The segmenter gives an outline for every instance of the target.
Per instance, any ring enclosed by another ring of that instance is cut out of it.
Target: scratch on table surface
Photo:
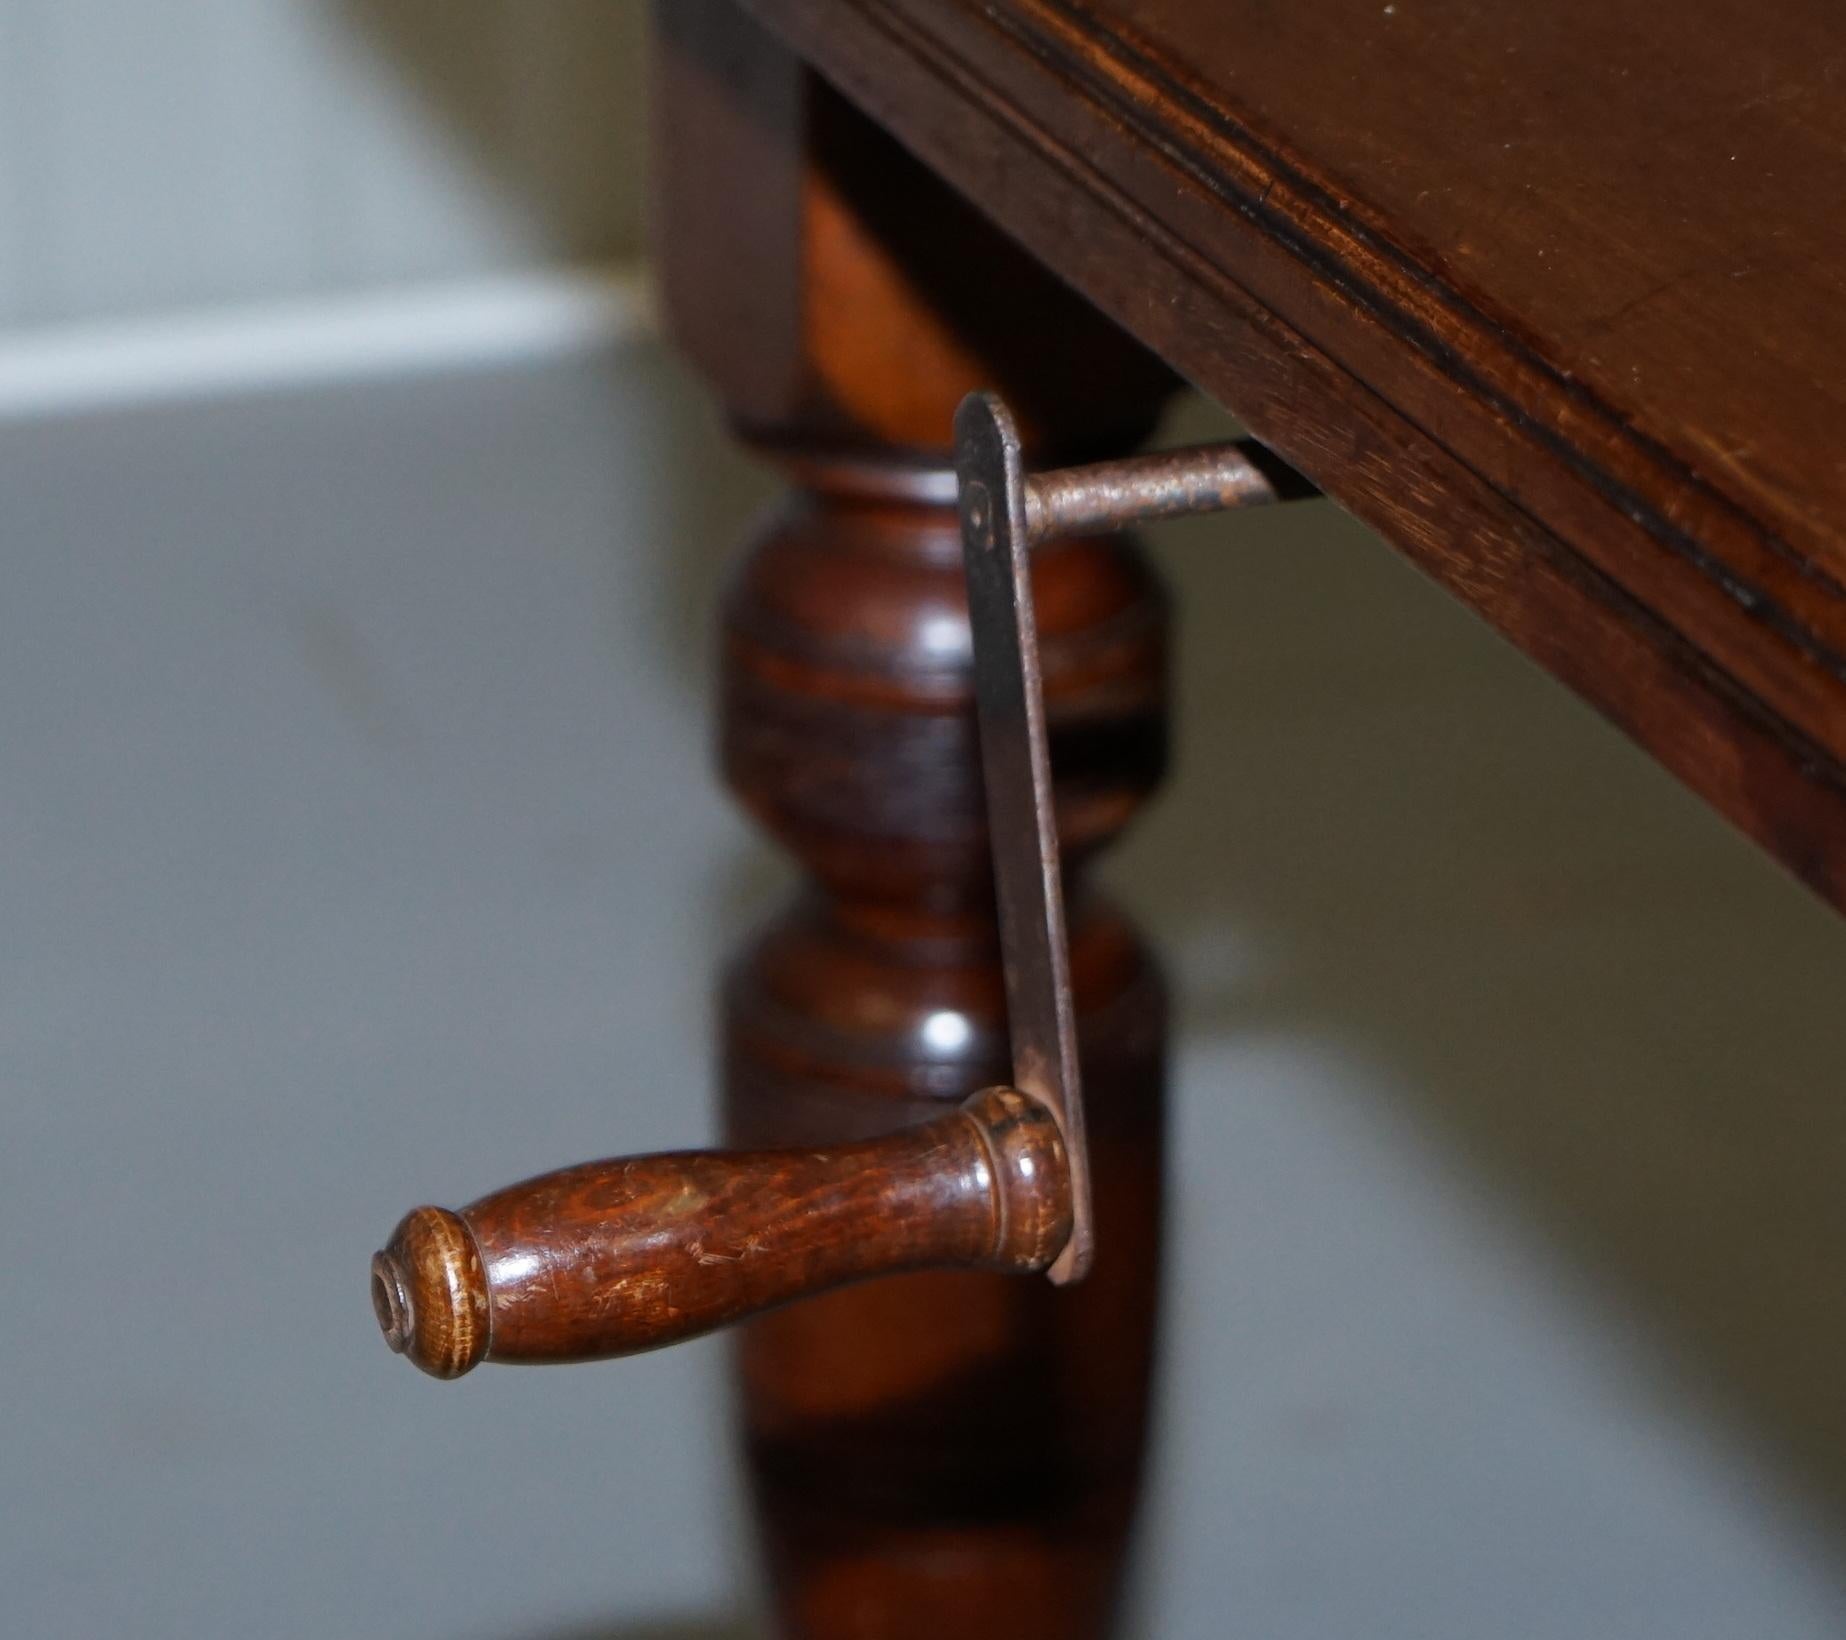
[[[1582,335],[1587,336],[1599,335],[1608,331],[1632,313],[1697,276],[1699,269],[1685,269],[1662,279],[1621,303],[1605,314],[1591,318],[1582,326]]]

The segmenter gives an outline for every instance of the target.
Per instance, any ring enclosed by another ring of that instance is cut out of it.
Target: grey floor
[[[429,1383],[383,1352],[365,1303],[365,1259],[398,1212],[581,1156],[690,1141],[707,1131],[709,966],[784,882],[707,774],[708,618],[722,551],[763,492],[674,367],[634,352],[571,365],[0,430],[0,1390],[0,1587],[6,1635],[705,1639],[751,1633],[716,1349],[708,1343],[615,1366]],[[1323,505],[1160,538],[1184,616],[1181,765],[1167,799],[1109,868],[1169,951],[1183,1000],[1170,1348],[1134,1634],[1178,1640],[1476,1640],[1482,1636],[1791,1640],[1846,1634],[1846,927],[1348,520]]]

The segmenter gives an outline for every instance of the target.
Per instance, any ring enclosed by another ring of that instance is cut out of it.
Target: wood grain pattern
[[[752,442],[787,471],[793,486],[747,541],[724,598],[720,751],[727,780],[751,814],[808,872],[808,886],[740,955],[724,987],[727,1137],[740,1146],[831,1144],[912,1124],[1008,1073],[1005,1005],[973,711],[970,641],[950,459],[951,415],[970,387],[1019,388],[1028,438],[1042,461],[1121,453],[1151,425],[1172,376],[1044,271],[724,0],[661,0],[662,248],[672,329]],[[1069,847],[1073,989],[1087,1093],[1099,1257],[1078,1287],[956,1271],[861,1284],[753,1321],[737,1337],[741,1424],[779,1632],[802,1640],[1101,1640],[1113,1624],[1138,1493],[1158,1297],[1164,990],[1152,959],[1127,923],[1082,883],[1082,865],[1129,823],[1160,781],[1166,743],[1165,608],[1160,588],[1132,541],[1119,536],[1047,544],[1036,577],[1060,818]]]
[[[1071,283],[1239,415],[1262,438],[1608,715],[1835,904],[1846,903],[1846,486],[1840,383],[1846,380],[1846,102],[1829,92],[1846,59],[1846,15],[1822,0],[1748,13],[1732,0],[1491,8],[1461,0],[1383,7],[1354,0],[1288,13],[1256,0],[749,0],[750,8]]]
[[[611,1359],[681,1341],[775,1306],[866,1278],[933,1268],[988,1268],[1024,1274],[1046,1269],[1070,1234],[1068,1169],[1055,1118],[1044,1107],[1015,1090],[995,1086],[973,1096],[952,1114],[877,1138],[813,1149],[757,1152],[695,1152],[615,1159],[571,1167],[502,1189],[454,1214],[426,1206],[409,1214],[374,1263],[374,1300],[388,1343],[434,1377],[455,1378],[482,1363],[549,1364]]]

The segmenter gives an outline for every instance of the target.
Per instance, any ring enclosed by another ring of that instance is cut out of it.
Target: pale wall
[[[639,235],[644,7],[638,0],[188,0],[181,6],[119,0],[5,0],[0,6],[0,330],[351,291],[604,258],[634,250]]]

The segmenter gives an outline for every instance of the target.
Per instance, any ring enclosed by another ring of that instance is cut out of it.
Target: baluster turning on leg
[[[419,1208],[374,1265],[373,1297],[388,1338],[430,1371],[452,1376],[483,1360],[578,1360],[667,1342],[762,1309],[737,1335],[743,1437],[781,1632],[805,1640],[1099,1640],[1111,1630],[1139,1482],[1157,1295],[1164,992],[1155,964],[1129,924],[1085,883],[1087,863],[1127,825],[1161,779],[1166,732],[1164,599],[1137,547],[1123,535],[1046,540],[1031,563],[1069,919],[1070,998],[1084,1071],[1097,1256],[1081,1284],[1018,1279],[1052,1264],[1071,1232],[1067,1155],[1045,1106],[1008,1088],[1007,1009],[982,783],[950,426],[965,393],[991,386],[1013,406],[1034,465],[1065,465],[1134,447],[1174,384],[1159,366],[1047,275],[723,0],[664,0],[657,7],[661,251],[669,326],[750,445],[783,467],[793,486],[746,544],[724,599],[720,744],[724,776],[754,819],[805,868],[808,883],[730,968],[723,1003],[723,1110],[729,1151],[591,1163],[499,1192],[457,1213]]]

